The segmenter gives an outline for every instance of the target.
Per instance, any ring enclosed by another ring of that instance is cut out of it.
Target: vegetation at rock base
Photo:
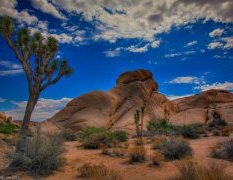
[[[0,133],[7,134],[18,133],[19,131],[19,127],[16,125],[8,123],[2,122],[0,122]]]

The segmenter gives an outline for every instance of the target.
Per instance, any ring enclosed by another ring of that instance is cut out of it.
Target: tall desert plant
[[[140,115],[140,111],[138,110],[137,109],[134,115],[134,122],[136,127],[136,131],[137,137],[140,137],[140,131],[139,127]]]
[[[144,117],[145,111],[145,107],[144,106],[140,108],[141,112],[141,130],[140,135],[143,136],[143,127]]]
[[[36,33],[32,34],[29,29],[25,28],[20,29],[16,32],[17,29],[14,27],[14,23],[12,19],[8,17],[3,17],[0,21],[0,33],[6,41],[6,42],[9,47],[13,52],[15,56],[22,66],[27,80],[28,88],[29,95],[25,111],[22,125],[20,133],[20,137],[26,142],[27,134],[29,129],[29,125],[32,113],[36,105],[42,91],[46,89],[49,86],[55,84],[64,76],[70,75],[72,73],[72,69],[69,66],[67,60],[61,60],[56,58],[56,54],[58,51],[58,41],[53,37],[43,37],[41,33]]]

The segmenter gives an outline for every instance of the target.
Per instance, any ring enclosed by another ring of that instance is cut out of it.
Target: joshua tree
[[[139,125],[140,117],[140,111],[138,110],[137,109],[134,115],[134,121],[136,128],[136,132],[138,138],[140,135]]]
[[[70,75],[72,73],[72,69],[68,65],[67,60],[60,60],[56,59],[56,54],[58,50],[58,43],[56,39],[52,37],[45,38],[39,33],[31,34],[29,29],[24,28],[20,29],[16,34],[16,29],[12,20],[8,17],[3,17],[0,21],[0,30],[1,34],[4,38],[7,44],[12,50],[18,60],[21,64],[25,74],[27,80],[28,88],[29,95],[27,104],[20,133],[20,138],[26,139],[28,133],[29,125],[32,113],[39,98],[41,92],[51,85],[56,83],[64,76]]]
[[[143,125],[144,119],[145,107],[144,106],[140,108],[141,112],[141,136],[143,136]]]

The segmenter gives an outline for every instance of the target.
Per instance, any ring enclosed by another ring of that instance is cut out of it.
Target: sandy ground
[[[113,169],[119,173],[125,180],[155,180],[153,179],[162,180],[166,180],[177,176],[178,172],[175,165],[178,161],[163,162],[163,164],[159,167],[151,167],[150,164],[151,163],[149,159],[153,152],[151,149],[151,145],[149,144],[146,145],[147,151],[147,158],[148,160],[142,163],[128,164],[128,157],[122,158],[111,157],[101,154],[101,150],[85,150],[77,147],[77,142],[66,142],[66,152],[65,157],[67,160],[65,167],[56,172],[52,175],[42,179],[51,180],[58,180],[62,178],[63,180],[81,179],[77,177],[79,173],[78,170],[79,167],[86,163],[97,164],[104,164],[109,168]],[[195,140],[189,140],[191,146],[193,150],[193,159],[202,164],[213,163],[225,163],[227,166],[226,173],[233,174],[233,163],[231,162],[209,158],[210,149],[218,143],[228,139],[227,137],[208,137]],[[17,172],[13,174],[21,175],[22,179],[32,179],[31,177],[23,175],[22,172]]]

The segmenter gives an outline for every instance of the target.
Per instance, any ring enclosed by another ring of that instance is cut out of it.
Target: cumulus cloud
[[[233,37],[226,37],[221,39],[225,42],[224,49],[229,49],[233,48]]]
[[[208,49],[212,49],[223,48],[224,46],[224,44],[220,42],[212,42],[208,44]]]
[[[46,0],[33,0],[31,1],[34,8],[39,9],[43,12],[48,13],[60,19],[66,19],[65,16],[60,13],[52,3],[50,3]]]
[[[196,41],[192,41],[188,43],[184,46],[187,47],[188,47],[196,45],[198,42]]]
[[[168,82],[168,83],[173,84],[196,84],[200,83],[200,79],[194,76],[183,76],[181,77],[177,77]]]
[[[105,56],[108,57],[115,57],[120,56],[121,50],[120,52],[120,48],[115,48],[117,49],[104,51]]]
[[[233,4],[232,0],[208,0],[204,1],[188,0],[148,0],[144,1],[136,0],[124,0],[126,1],[118,0],[111,1],[101,0],[95,1],[95,3],[91,0],[80,0],[76,1],[70,0],[52,0],[52,2],[65,11],[74,14],[81,14],[84,20],[94,23],[98,31],[94,38],[107,40],[114,43],[118,39],[123,38],[127,39],[132,38],[139,38],[147,41],[151,41],[155,40],[156,35],[164,32],[168,32],[173,26],[179,26],[194,22],[198,19],[203,19],[207,20],[211,19],[218,22],[233,22],[233,14],[232,12]]]
[[[209,36],[213,38],[215,37],[219,37],[222,36],[223,32],[224,34],[224,30],[219,28],[216,29],[209,33]]]
[[[24,11],[18,11],[16,8],[17,4],[17,0],[0,0],[0,15],[4,16],[8,16],[12,18],[16,19],[20,22],[26,23],[28,24],[32,24],[37,22],[38,20],[36,16],[30,15],[27,11],[23,10]]]
[[[40,121],[45,120],[51,117],[52,116],[65,106],[71,99],[69,98],[63,98],[55,100],[56,99],[47,99],[41,98],[39,99],[34,111],[33,110],[32,119],[34,121]],[[7,111],[6,110],[6,114],[13,117],[13,119],[18,120],[22,120],[24,113],[26,107],[27,101],[15,102],[17,101],[11,101],[12,104],[16,106],[17,107],[11,110]]]
[[[200,91],[205,91],[211,89],[218,89],[231,90],[229,91],[233,90],[233,82],[223,82],[225,83],[215,82],[217,83],[210,84],[206,84],[195,87],[195,89],[202,90]]]

